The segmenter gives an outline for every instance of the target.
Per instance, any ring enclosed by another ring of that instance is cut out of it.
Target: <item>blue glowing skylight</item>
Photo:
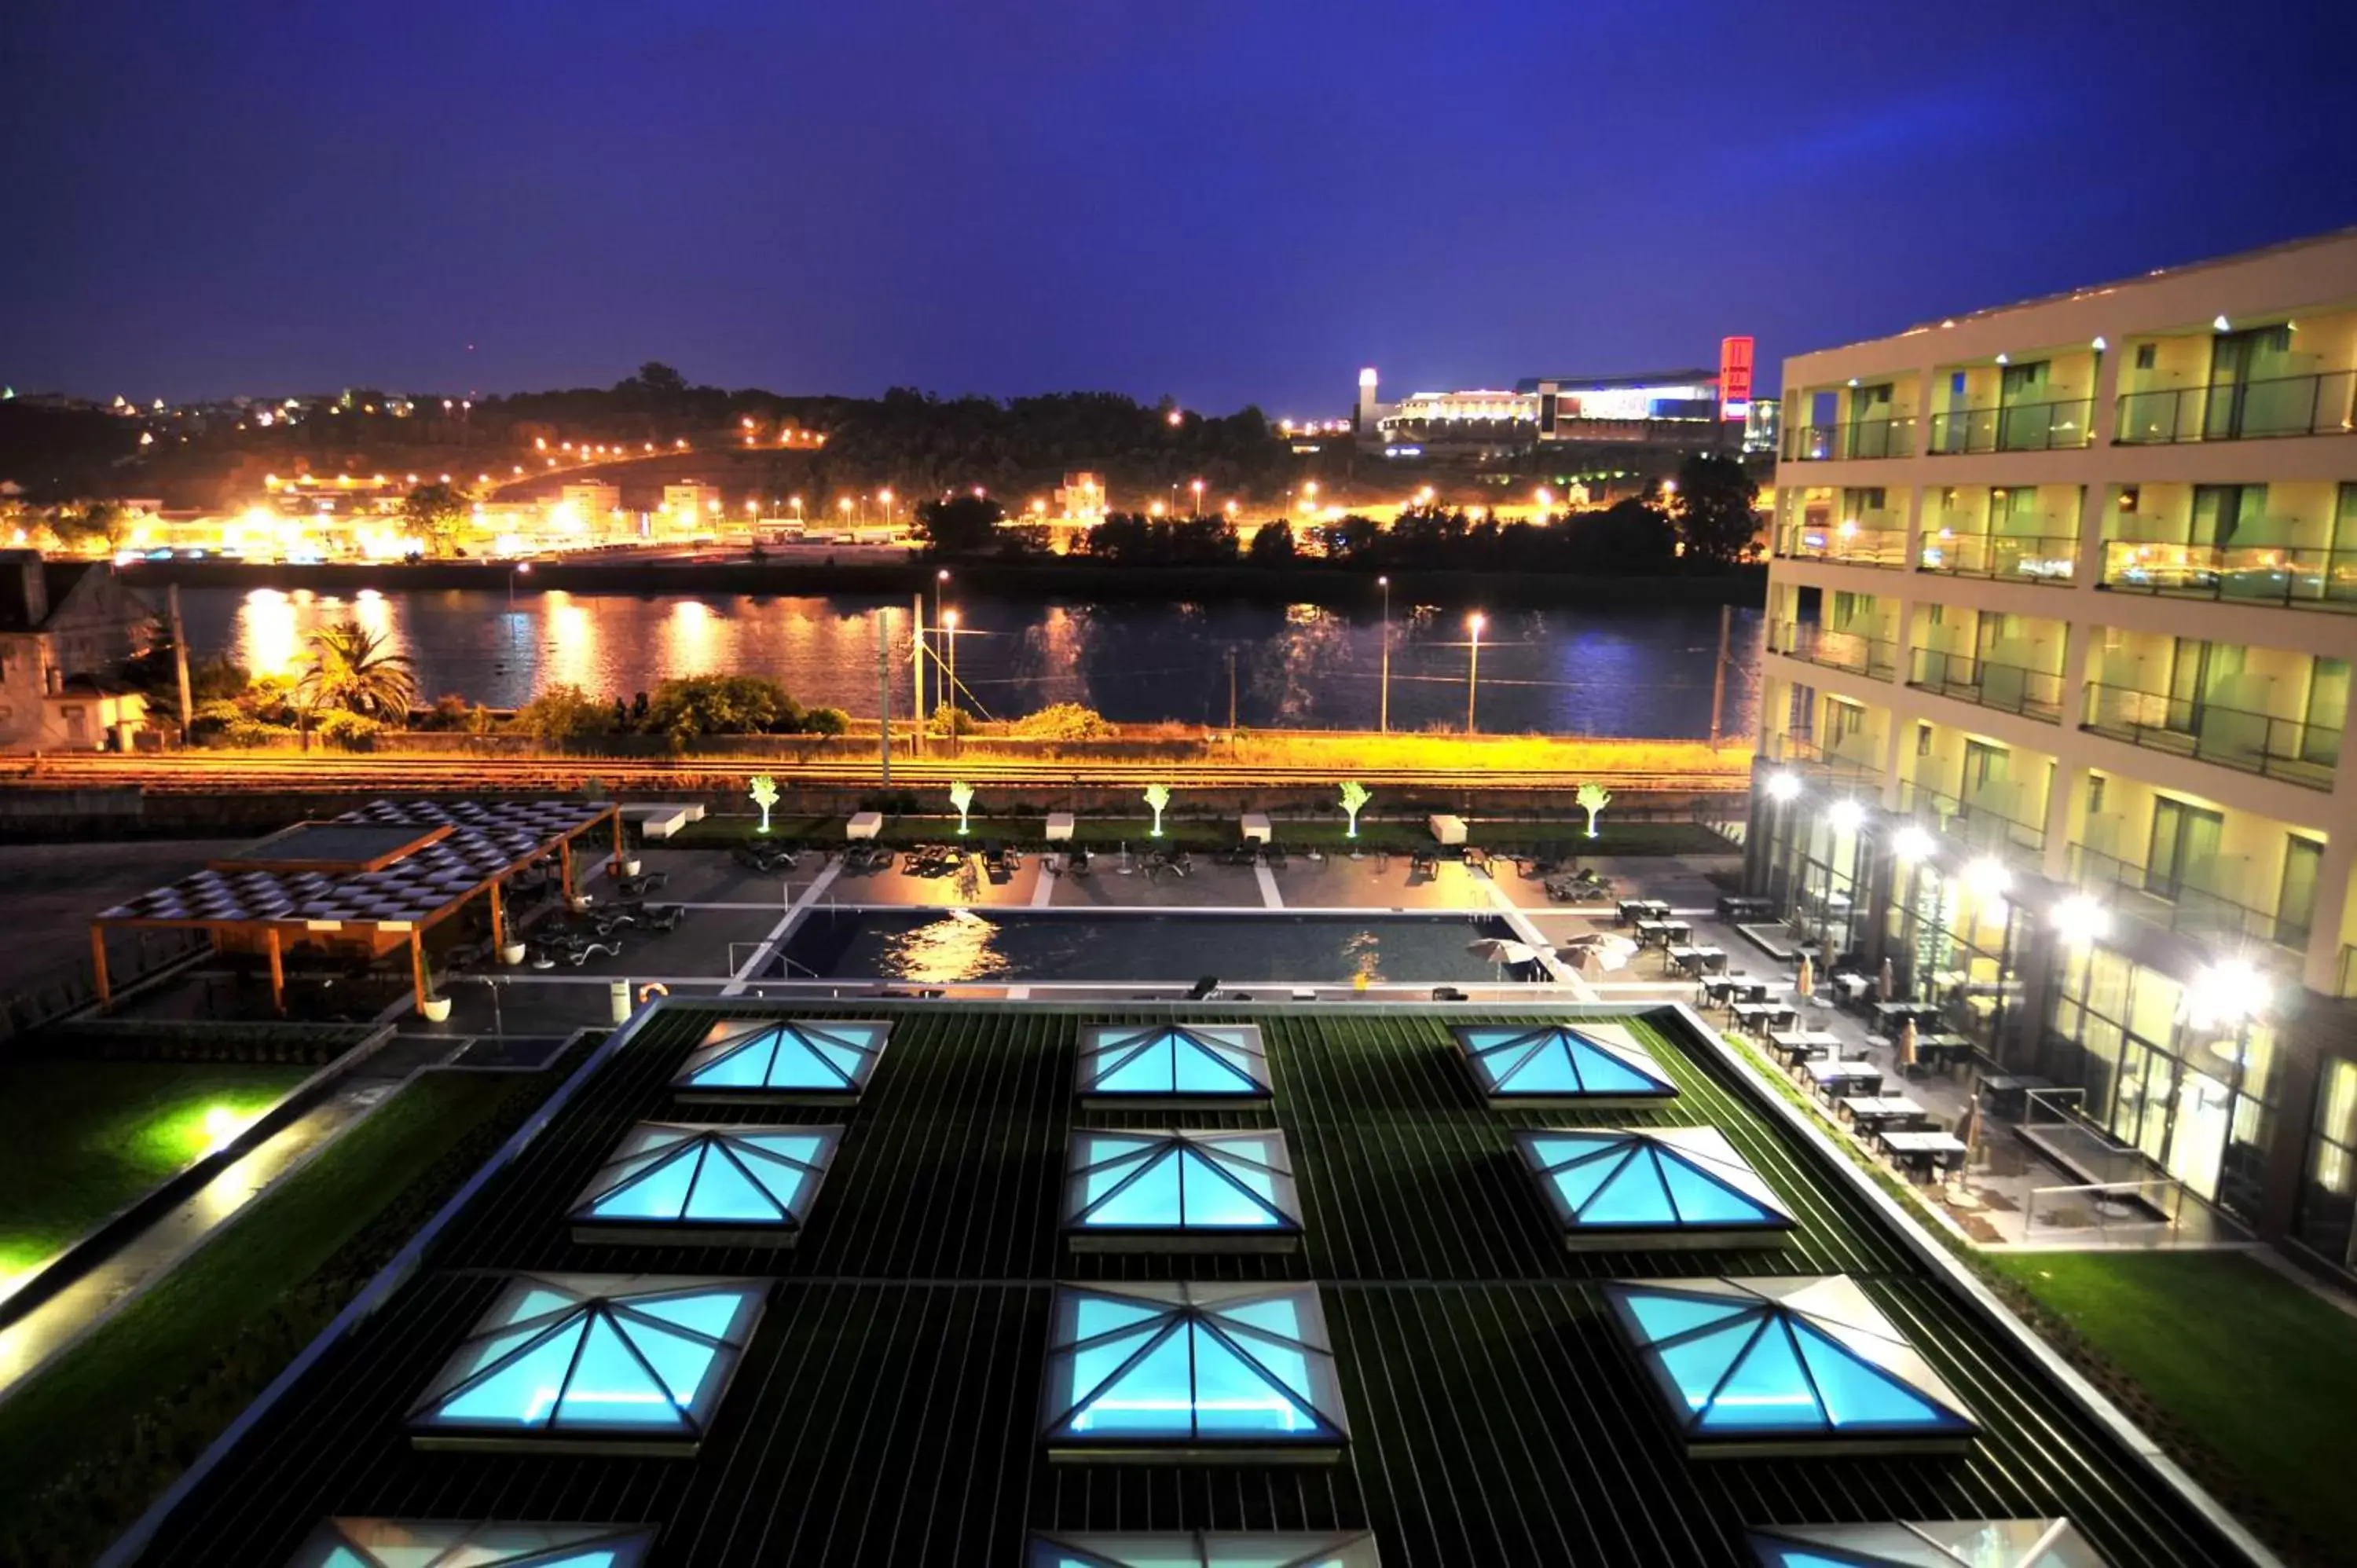
[[[1328,1457],[1348,1439],[1329,1340],[1314,1286],[1171,1284],[1059,1286],[1044,1382],[1041,1423],[1052,1456],[1150,1456],[1175,1447],[1253,1452],[1259,1457]]]
[[[603,1275],[524,1275],[512,1279],[410,1412],[409,1427],[420,1446],[475,1446],[552,1439],[605,1439],[667,1448],[700,1439],[760,1314],[766,1285],[754,1281]]]
[[[654,1527],[339,1518],[326,1520],[289,1562],[288,1568],[638,1568],[647,1561],[657,1533]]]
[[[1085,1102],[1096,1103],[1148,1102],[1184,1107],[1268,1100],[1274,1093],[1258,1026],[1240,1025],[1166,1025],[1096,1026],[1082,1030],[1077,1087]]]
[[[1975,1436],[1978,1428],[1963,1403],[1852,1280],[1844,1275],[1813,1277],[1613,1282],[1604,1287],[1619,1326],[1656,1383],[1669,1417],[1697,1451],[1784,1451],[1832,1444],[1953,1445]]]
[[[791,1245],[804,1224],[843,1133],[841,1126],[718,1126],[648,1122],[634,1126],[579,1197],[570,1216],[580,1239],[645,1239],[648,1232],[708,1232],[730,1240]]]
[[[1261,1249],[1295,1246],[1303,1227],[1284,1134],[1279,1131],[1203,1132],[1082,1130],[1073,1133],[1064,1205],[1064,1226],[1076,1249],[1115,1250],[1133,1244],[1151,1249],[1178,1241]]]
[[[1608,1024],[1572,1026],[1552,1025],[1458,1026],[1454,1030],[1479,1090],[1494,1103],[1609,1107],[1646,1103],[1675,1096],[1675,1086],[1652,1057],[1621,1026]]]
[[[716,1023],[673,1079],[673,1087],[690,1100],[760,1099],[806,1101],[856,1101],[874,1071],[892,1026],[885,1022],[807,1018],[780,1022],[733,1018]]]
[[[1284,1532],[1044,1533],[1032,1536],[1023,1568],[1380,1568],[1373,1535],[1361,1530],[1333,1533]]]
[[[1512,1136],[1571,1244],[1642,1245],[1649,1240],[1693,1244],[1696,1235],[1717,1241],[1748,1231],[1770,1239],[1795,1223],[1773,1192],[1715,1127],[1516,1131]]]
[[[1776,1527],[1753,1532],[1749,1540],[1757,1562],[1764,1568],[2106,1568],[2106,1561],[2069,1520],[2058,1518],[1909,1521],[1902,1522]]]

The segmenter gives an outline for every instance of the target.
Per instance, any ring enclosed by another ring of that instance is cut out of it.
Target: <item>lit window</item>
[[[649,1122],[634,1126],[584,1191],[570,1214],[576,1240],[792,1246],[800,1236],[843,1133],[841,1126],[724,1127]]]
[[[1616,1025],[1544,1026],[1461,1026],[1453,1029],[1477,1088],[1494,1104],[1575,1105],[1602,1108],[1640,1105],[1674,1097],[1677,1090],[1663,1070],[1625,1028]]]
[[[691,1453],[699,1442],[760,1315],[766,1285],[757,1281],[602,1275],[519,1276],[509,1283],[409,1413],[412,1439],[420,1448],[533,1448],[584,1443],[606,1453]]]
[[[800,1019],[785,1022],[732,1019],[715,1024],[701,1045],[692,1052],[673,1084],[682,1099],[692,1101],[856,1102],[874,1071],[892,1027],[888,1023],[829,1019]]]
[[[1720,1245],[1741,1241],[1773,1242],[1795,1223],[1770,1189],[1716,1127],[1583,1131],[1528,1130],[1512,1133],[1518,1149],[1572,1248],[1695,1244],[1706,1238]]]
[[[1023,1568],[1381,1568],[1373,1536],[1366,1531],[1335,1533],[1265,1532],[1041,1533],[1032,1536]]]
[[[1760,1568],[1870,1568],[1885,1564],[1899,1568],[1922,1563],[1993,1564],[2012,1568],[2105,1568],[2106,1560],[2066,1519],[1982,1519],[1779,1527],[1751,1532],[1749,1543]]]
[[[1297,1248],[1302,1230],[1298,1200],[1283,1133],[1265,1132],[1082,1131],[1073,1133],[1064,1206],[1064,1227],[1073,1249],[1088,1251],[1290,1251]]]
[[[1656,1385],[1668,1416],[1695,1453],[1781,1453],[1874,1448],[1950,1450],[1967,1445],[1978,1428],[1962,1402],[1857,1284],[1846,1276],[1610,1282],[1603,1289],[1620,1330]]]
[[[1262,1461],[1297,1456],[1323,1460],[1349,1440],[1329,1340],[1314,1286],[1175,1283],[1058,1287],[1044,1383],[1042,1422],[1051,1458],[1116,1457],[1153,1460],[1177,1448]]]
[[[1145,1026],[1096,1026],[1084,1030],[1079,1057],[1078,1089],[1084,1105],[1146,1103],[1179,1108],[1208,1108],[1273,1098],[1273,1089],[1260,1032],[1256,1026],[1160,1025]]]
[[[326,1520],[290,1562],[288,1568],[637,1568],[647,1560],[658,1531],[651,1527],[340,1518]]]

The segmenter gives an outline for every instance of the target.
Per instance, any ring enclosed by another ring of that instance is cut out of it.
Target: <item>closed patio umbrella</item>
[[[1880,965],[1877,983],[1878,999],[1883,1002],[1895,1000],[1896,987],[1895,967],[1891,959],[1886,955]]]
[[[1910,1072],[1917,1064],[1919,1054],[1918,1028],[1916,1021],[1911,1015],[1903,1022],[1897,1039],[1896,1058],[1898,1068],[1902,1076]]]
[[[1813,996],[1815,977],[1813,961],[1809,955],[1803,954],[1800,959],[1794,983],[1795,995],[1804,1003]]]

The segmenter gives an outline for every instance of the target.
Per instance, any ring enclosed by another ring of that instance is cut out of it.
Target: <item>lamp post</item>
[[[943,621],[943,594],[951,575],[947,567],[937,570],[934,591],[934,623],[937,632]],[[941,689],[942,677],[939,653],[936,649],[933,682],[935,689],[934,703],[937,710],[942,700]],[[920,646],[924,644],[924,632],[921,626],[919,629]]]
[[[1389,579],[1387,575],[1379,575],[1378,585],[1382,592],[1381,653],[1381,669],[1379,683],[1379,732],[1388,734],[1389,617]]]
[[[1469,660],[1469,679],[1466,734],[1469,736],[1475,733],[1478,684],[1478,661],[1480,634],[1485,623],[1485,617],[1478,610],[1469,617],[1468,624],[1470,634]]]
[[[1192,494],[1192,516],[1199,521],[1201,516],[1201,504],[1206,483],[1199,478],[1190,482],[1189,488]]]
[[[958,624],[958,612],[952,608],[942,613],[942,626],[947,643],[947,680],[948,689],[946,705],[950,711],[949,728],[952,756],[958,756],[962,750],[962,741],[957,725],[957,684],[955,670],[955,636]]]

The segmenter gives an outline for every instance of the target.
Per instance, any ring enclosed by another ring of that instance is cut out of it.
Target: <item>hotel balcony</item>
[[[2346,433],[2357,429],[2357,371],[2342,370],[2257,380],[2222,381],[2203,385],[2129,392],[2118,395],[2115,443],[2122,445],[2157,445],[2246,440]]]
[[[2322,790],[2332,789],[2341,736],[2341,729],[2295,717],[2279,716],[2158,692],[2091,682],[2086,685],[2083,729],[2150,749],[2194,758]]]
[[[1876,417],[1838,424],[1796,425],[1788,431],[1781,454],[1784,461],[1800,462],[1900,458],[1914,456],[1916,419],[1910,417]]]
[[[1930,573],[2070,586],[2074,573],[2077,541],[2075,535],[2031,535],[1963,533],[1943,527],[1935,533],[1928,532],[1921,546],[1918,570]]]
[[[2286,921],[2276,908],[2244,902],[2218,888],[2250,886],[2249,856],[2219,856],[2207,870],[2214,886],[2156,876],[2145,866],[2074,842],[2069,845],[2069,876],[2077,886],[2100,897],[2108,908],[2153,929],[2233,942],[2236,950],[2261,959],[2278,971],[2296,973],[2310,936],[2306,927]]]
[[[1879,738],[1870,734],[1856,735],[1831,747],[1821,746],[1810,736],[1778,732],[1768,736],[1767,759],[1781,764],[1812,783],[1824,786],[1847,785],[1867,792],[1880,789],[1883,775],[1876,761],[1879,755]]]
[[[1912,651],[1908,685],[2002,712],[2060,724],[2063,705],[2064,683],[2061,674],[1935,649],[1919,648]]]
[[[1996,407],[1953,410],[1932,415],[1928,456],[2059,450],[2083,447],[2092,438],[2093,399],[2081,398]]]
[[[1770,627],[1770,650],[1820,666],[1885,680],[1894,679],[1898,670],[1897,639],[1857,630],[1834,629],[1816,623],[1789,621]]]
[[[2045,840],[2044,825],[2023,821],[1998,800],[1953,796],[1912,779],[1900,784],[1900,806],[1948,840],[1973,852],[1994,854],[2024,871],[2036,872],[2041,864]]]
[[[1835,523],[1797,522],[1783,524],[1778,531],[1775,555],[1783,558],[1824,561],[1890,569],[1903,569],[1907,564],[1907,530],[1903,527],[1871,528],[1852,520]]]
[[[2357,550],[2263,544],[2228,546],[2112,540],[2105,542],[2101,585],[2111,590],[2312,609],[2357,611]]]

